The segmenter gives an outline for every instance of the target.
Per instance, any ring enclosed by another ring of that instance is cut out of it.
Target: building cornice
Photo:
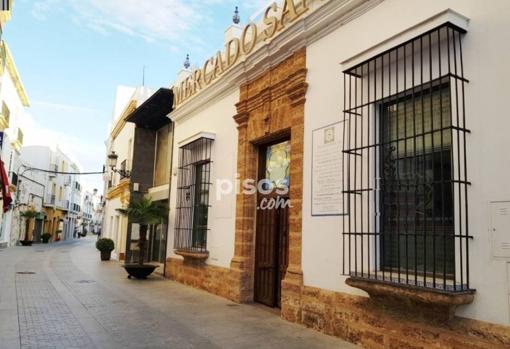
[[[315,42],[333,31],[365,13],[384,0],[332,0],[326,1],[313,11],[297,20],[269,42],[260,45],[253,52],[227,71],[210,85],[185,101],[169,115],[173,121],[177,121],[207,107],[210,101],[219,99],[239,88],[242,84],[252,80],[267,70],[279,64],[298,50]]]
[[[2,41],[1,45],[2,55],[4,59],[1,70],[3,74],[4,68],[6,68],[12,80],[18,95],[24,107],[29,107],[30,105],[25,89],[11,53],[9,48],[6,42]]]
[[[113,140],[117,137],[124,127],[127,121],[126,120],[136,109],[137,105],[137,101],[133,99],[129,103],[126,107],[121,115],[116,122],[111,132],[111,139]]]

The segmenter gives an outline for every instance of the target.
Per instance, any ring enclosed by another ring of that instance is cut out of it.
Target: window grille
[[[207,252],[207,243],[209,199],[210,181],[212,139],[206,138],[201,138],[193,142],[184,146],[179,149],[179,158],[176,213],[175,224],[175,237],[174,246],[176,250],[195,252]]]
[[[450,23],[446,23],[415,38],[344,71],[344,90],[343,199],[347,214],[343,223],[343,273],[351,277],[415,287],[434,289],[443,292],[469,292],[469,240],[473,237],[469,234],[468,217],[468,181],[466,159],[466,135],[470,132],[466,127],[464,89],[468,80],[464,78],[464,69],[462,57],[462,38],[466,31]]]

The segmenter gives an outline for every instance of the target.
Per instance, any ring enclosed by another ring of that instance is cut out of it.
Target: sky
[[[15,0],[12,10],[12,18],[4,27],[3,38],[10,48],[31,104],[23,130],[25,134],[25,145],[42,145],[57,146],[77,162],[84,172],[101,171],[105,157],[105,142],[112,117],[115,94],[117,85],[138,86],[142,84],[142,72],[145,65],[145,86],[155,89],[171,86],[188,53],[192,64],[199,66],[223,46],[224,30],[231,24],[234,7],[239,6],[242,24],[247,22],[249,17],[273,1],[266,0]],[[102,188],[102,175],[82,177],[81,181],[86,189]]]

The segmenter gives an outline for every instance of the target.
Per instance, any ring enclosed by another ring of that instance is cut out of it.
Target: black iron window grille
[[[175,224],[175,236],[174,247],[176,250],[192,252],[207,252],[208,219],[210,187],[211,153],[213,140],[208,138],[201,138],[184,146],[179,149],[179,158],[176,213]]]
[[[466,82],[462,56],[462,38],[466,31],[450,23],[446,23],[417,37],[344,71],[344,89],[343,202],[348,214],[343,221],[343,273],[351,277],[436,290],[443,292],[469,292],[469,240],[473,237],[469,234],[468,217],[468,185],[466,154],[466,136],[470,132],[466,127],[464,91]]]

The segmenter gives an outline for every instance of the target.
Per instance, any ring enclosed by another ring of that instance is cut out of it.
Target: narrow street
[[[252,305],[239,305],[207,293],[158,277],[152,277],[145,281],[129,280],[117,261],[101,262],[94,246],[95,238],[91,237],[73,242],[0,249],[0,280],[0,349],[27,348],[356,348],[353,345],[282,320],[268,309]]]

